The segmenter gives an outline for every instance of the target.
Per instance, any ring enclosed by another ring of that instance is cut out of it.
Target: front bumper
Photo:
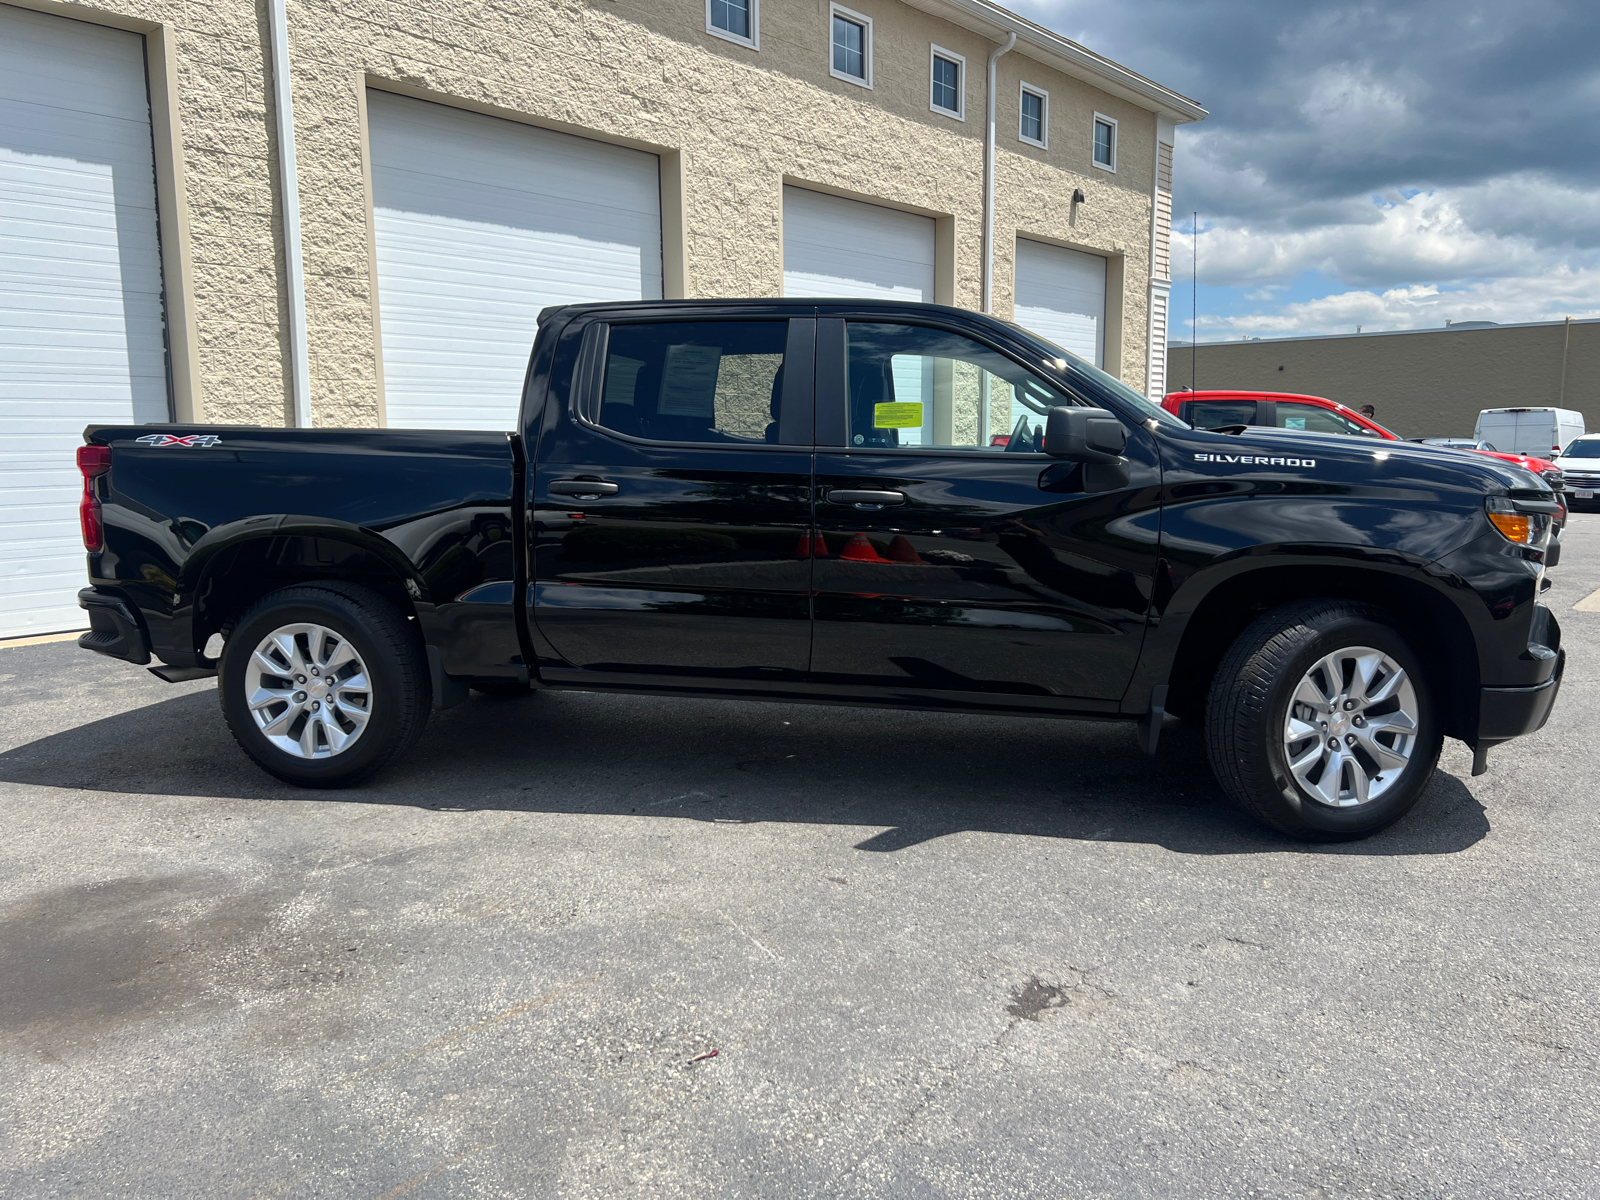
[[[143,666],[151,660],[149,642],[141,622],[128,601],[118,594],[89,587],[78,592],[78,604],[88,612],[91,629],[77,640],[80,647]]]
[[[1505,741],[1538,731],[1547,721],[1559,692],[1565,664],[1565,650],[1557,650],[1555,668],[1551,677],[1543,683],[1527,687],[1483,687],[1480,693],[1479,719],[1473,771],[1474,776],[1483,773],[1488,750]]]

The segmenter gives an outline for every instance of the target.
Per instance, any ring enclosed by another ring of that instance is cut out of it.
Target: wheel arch
[[[1202,597],[1188,617],[1170,669],[1168,710],[1181,714],[1202,712],[1207,691],[1222,656],[1244,628],[1266,611],[1292,601],[1315,598],[1342,599],[1382,608],[1423,660],[1436,701],[1444,709],[1444,734],[1469,741],[1475,734],[1480,679],[1476,641],[1466,617],[1452,601],[1416,575],[1356,566],[1275,565],[1238,573],[1222,581]]]
[[[289,585],[336,581],[357,584],[380,594],[408,619],[420,619],[425,585],[413,566],[397,548],[358,526],[321,519],[278,517],[241,522],[246,528],[218,528],[197,544],[185,567],[182,591],[191,597],[193,646],[198,657],[209,639],[263,596]]]

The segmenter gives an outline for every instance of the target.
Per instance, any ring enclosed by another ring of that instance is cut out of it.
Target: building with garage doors
[[[87,423],[137,421],[510,428],[539,309],[555,303],[627,298],[794,295],[898,297],[984,308],[1021,322],[1155,395],[1162,392],[1173,129],[1206,114],[1196,103],[984,0],[541,0],[517,5],[461,0],[421,7],[383,0],[0,2],[0,387],[0,638],[76,627],[82,571],[72,454]],[[985,184],[992,70],[992,189]]]

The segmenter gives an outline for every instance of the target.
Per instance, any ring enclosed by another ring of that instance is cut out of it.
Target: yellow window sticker
[[[923,402],[889,402],[874,404],[874,428],[880,429],[903,428],[919,428],[923,423]]]

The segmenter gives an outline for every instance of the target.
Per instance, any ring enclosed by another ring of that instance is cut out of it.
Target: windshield
[[[1600,439],[1574,441],[1562,453],[1562,457],[1573,458],[1600,458]]]
[[[1130,407],[1145,419],[1154,419],[1163,424],[1179,428],[1191,428],[1188,424],[1113,376],[1074,354],[1058,346],[1034,332],[1012,322],[1006,323],[1035,343],[1049,355],[1066,361],[1073,372],[1088,377],[1090,381]]]

